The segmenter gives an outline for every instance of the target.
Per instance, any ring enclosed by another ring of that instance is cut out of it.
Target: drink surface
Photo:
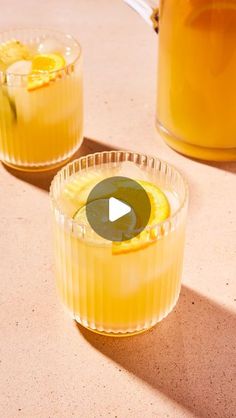
[[[107,177],[125,175],[140,182],[148,193],[153,206],[164,196],[164,210],[161,215],[163,220],[172,215],[179,209],[180,204],[178,195],[170,188],[162,188],[161,182],[156,182],[151,172],[149,173],[127,162],[113,167],[104,164],[102,168],[84,170],[69,177],[60,190],[57,203],[61,211],[80,224],[85,225],[86,231],[84,239],[65,228],[58,218],[54,223],[55,233],[56,267],[57,285],[62,301],[77,321],[86,326],[101,332],[112,333],[130,333],[145,329],[153,325],[167,315],[175,304],[179,295],[182,264],[182,258],[184,238],[184,222],[180,223],[176,229],[165,236],[157,237],[146,231],[142,232],[139,237],[123,242],[110,242],[100,237],[90,229],[84,212],[78,209],[83,207],[92,188],[100,181]],[[155,212],[157,217],[161,210],[159,205],[159,211]],[[155,217],[150,223],[155,224]]]
[[[172,143],[180,151],[200,158],[208,155],[210,159],[224,159],[228,152],[228,159],[236,157],[236,125],[235,112],[236,106],[235,83],[236,61],[236,2],[231,0],[182,0],[178,1],[162,0],[160,6],[159,59],[158,76],[157,118],[159,123],[176,141]],[[214,155],[214,149],[218,150],[218,155]],[[212,158],[210,150],[207,154],[207,148],[212,150]]]
[[[82,139],[82,119],[83,115],[82,102],[82,75],[81,63],[78,57],[78,45],[60,34],[46,34],[40,33],[37,37],[34,33],[24,36],[20,32],[15,34],[15,39],[8,39],[1,43],[0,37],[0,69],[2,80],[0,87],[0,156],[3,161],[14,166],[29,168],[45,167],[50,166],[66,159],[77,149]]]

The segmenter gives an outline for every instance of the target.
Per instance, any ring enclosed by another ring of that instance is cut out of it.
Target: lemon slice
[[[92,172],[93,173],[86,172],[84,175],[76,176],[66,184],[62,192],[62,200],[64,205],[71,209],[68,211],[73,214],[77,212],[80,208],[86,204],[89,194],[93,187],[95,187],[98,182],[103,180],[104,177],[100,173]]]
[[[28,90],[31,91],[41,87],[49,84],[49,82],[55,80],[58,75],[57,72],[62,69],[66,66],[66,62],[63,56],[59,54],[40,54],[42,55],[37,55],[33,58],[32,63],[32,71],[28,78]]]
[[[89,194],[93,187],[105,177],[99,173],[93,172],[91,173],[87,172],[83,175],[79,176],[75,176],[73,180],[67,183],[62,193],[63,207],[67,206],[69,211],[72,215],[73,219],[83,224],[88,224],[85,207]],[[154,184],[147,181],[140,180],[136,180],[145,190],[149,198],[151,206],[151,212],[148,226],[153,226],[167,219],[170,215],[171,211],[170,204],[164,192]],[[141,233],[130,240],[112,243],[112,254],[116,255],[123,254],[143,249],[156,241],[157,238],[153,230],[144,229]],[[98,201],[94,207],[94,214],[95,216],[98,209],[106,217],[107,215],[103,209],[103,201],[109,197],[104,194],[101,198],[100,205]],[[134,228],[137,223],[137,219],[133,219],[133,223],[129,224]],[[108,221],[107,217],[104,222]]]
[[[148,226],[152,226],[161,222],[167,219],[170,215],[170,211],[171,211],[169,202],[166,196],[162,190],[152,183],[146,181],[138,180],[137,182],[143,187],[148,195],[151,205],[151,213]],[[123,254],[139,250],[144,248],[156,241],[156,237],[154,233],[150,232],[145,228],[139,235],[127,241],[117,242],[112,242],[112,252],[114,255]]]
[[[6,70],[8,66],[9,66],[17,61],[24,60],[28,60],[32,57],[31,56],[29,49],[19,41],[15,40],[11,40],[0,45],[0,70]]]
[[[109,233],[111,223],[109,219],[109,213],[107,209],[108,205],[108,198],[107,197],[101,198],[91,201],[82,207],[74,214],[73,219],[77,221],[80,224],[88,226],[90,224],[90,228],[89,228],[87,232],[88,234],[88,239],[90,235],[97,241],[103,242],[108,239],[107,237]],[[117,239],[119,243],[123,238],[125,232],[125,236],[132,236],[132,232],[134,229],[137,221],[135,212],[132,209],[126,216],[122,217],[121,222],[117,224],[116,221],[112,226],[112,233],[113,239]],[[91,227],[93,225],[98,226],[97,221],[99,224],[99,233],[96,228]],[[90,217],[88,221],[87,215]]]

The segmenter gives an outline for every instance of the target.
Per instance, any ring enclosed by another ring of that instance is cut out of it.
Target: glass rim
[[[82,48],[81,45],[74,36],[71,35],[66,32],[61,31],[56,29],[51,29],[44,27],[39,27],[35,28],[31,27],[11,27],[13,28],[1,31],[0,32],[0,37],[3,35],[13,33],[19,31],[19,32],[28,31],[36,32],[38,31],[45,32],[49,32],[63,36],[68,39],[69,39],[75,43],[78,48],[78,52],[76,55],[76,57],[71,63],[67,64],[61,68],[56,70],[45,71],[43,70],[38,73],[32,74],[35,77],[39,77],[41,73],[42,74],[56,74],[71,68],[73,66],[81,59],[82,52]],[[28,72],[27,74],[19,74],[12,72],[10,72],[6,73],[6,70],[0,70],[0,75],[6,75],[10,77],[23,78],[27,77],[29,76]]]
[[[49,191],[49,195],[53,209],[57,211],[58,216],[63,219],[63,223],[66,222],[72,227],[79,228],[83,231],[83,235],[86,235],[87,228],[92,229],[92,227],[76,220],[71,216],[67,215],[60,207],[55,196],[55,191],[54,189],[57,181],[62,173],[69,169],[69,167],[73,167],[77,164],[79,164],[82,160],[92,158],[96,158],[96,156],[109,155],[122,153],[134,155],[147,159],[147,161],[153,161],[156,163],[158,162],[164,164],[178,174],[181,179],[183,183],[184,191],[184,195],[182,200],[179,205],[178,209],[164,220],[156,223],[152,225],[147,225],[142,231],[152,231],[159,227],[162,231],[166,230],[165,226],[175,224],[175,220],[176,221],[187,206],[188,202],[189,192],[189,187],[187,181],[180,171],[173,165],[160,158],[151,156],[146,154],[133,151],[125,150],[112,150],[108,151],[105,151],[93,153],[88,154],[72,161],[68,163],[57,172],[52,181],[50,187]],[[80,170],[71,172],[70,176],[80,172]],[[167,233],[169,233],[171,229],[167,228]],[[133,162],[129,160],[125,161]],[[136,163],[133,161],[134,165]],[[163,231],[161,235],[163,236]]]

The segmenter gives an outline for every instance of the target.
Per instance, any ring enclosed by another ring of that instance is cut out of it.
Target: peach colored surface
[[[93,335],[77,326],[64,312],[57,299],[54,282],[48,189],[53,174],[33,175],[16,173],[0,166],[0,363],[0,418],[105,417],[164,418],[209,417],[228,418],[236,416],[236,200],[236,164],[205,164],[188,159],[167,148],[154,129],[155,89],[156,36],[141,19],[120,1],[110,0],[69,0],[33,1],[1,0],[0,29],[23,25],[43,25],[71,32],[80,40],[84,48],[85,90],[85,139],[80,154],[108,148],[122,147],[159,156],[175,164],[186,176],[190,184],[191,196],[182,291],[178,305],[168,318],[146,334],[126,339],[114,339]]]

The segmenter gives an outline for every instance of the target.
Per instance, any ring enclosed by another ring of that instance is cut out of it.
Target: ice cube
[[[134,180],[143,180],[148,181],[148,173],[143,169],[134,163],[129,161],[125,161],[123,162],[122,162],[119,168],[119,175],[123,176],[128,177]]]
[[[28,75],[31,71],[32,64],[31,61],[23,60],[19,60],[21,61],[17,61],[9,66],[6,72],[7,74]]]
[[[65,51],[65,49],[63,45],[58,41],[56,39],[46,38],[38,45],[37,51],[39,54],[43,54],[58,53],[64,55]]]
[[[32,66],[32,65],[31,61],[23,60],[19,60],[21,61],[17,61],[9,66],[6,71],[7,79],[7,83],[9,87],[14,86],[21,85],[21,81],[20,77],[14,77],[17,75],[26,75],[30,74]]]

